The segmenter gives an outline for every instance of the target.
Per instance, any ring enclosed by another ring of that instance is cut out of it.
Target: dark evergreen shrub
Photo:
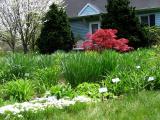
[[[141,25],[137,17],[136,16],[135,8],[131,6],[130,5],[130,1],[128,0],[108,0],[108,4],[107,4],[106,8],[108,12],[107,14],[103,15],[102,20],[102,27],[103,29],[108,28],[117,29],[118,31],[118,37],[122,38],[126,38],[129,39],[130,43],[131,46],[135,47],[135,48],[148,46],[148,44],[149,44],[142,26]]]
[[[70,27],[68,18],[66,13],[64,9],[57,6],[58,5],[53,4],[50,6],[50,10],[49,10],[44,18],[44,25],[41,31],[41,33],[37,43],[37,45],[39,49],[40,53],[46,54],[47,53],[51,54],[57,50],[61,50],[68,51],[72,49],[73,41],[72,33]]]

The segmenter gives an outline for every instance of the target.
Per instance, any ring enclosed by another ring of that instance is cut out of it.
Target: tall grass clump
[[[34,74],[32,79],[34,80],[38,80],[40,85],[45,86],[45,88],[49,88],[54,85],[58,84],[59,79],[60,75],[60,70],[59,66],[55,66],[46,68],[42,69],[38,69],[35,73],[34,71]]]
[[[102,79],[105,74],[110,72],[114,70],[117,65],[117,63],[118,53],[117,53],[110,51],[111,52],[102,53],[102,54],[95,52],[76,53],[72,53],[63,59],[62,66],[64,78],[70,83],[71,83],[72,86],[76,86],[81,83],[86,82],[98,82]]]
[[[63,61],[62,65],[64,78],[73,86],[76,86],[81,83],[86,82],[94,82],[99,80],[101,76],[102,68],[101,64],[102,60],[100,56],[96,53],[90,53],[92,52],[88,53],[77,53],[75,54],[73,53],[66,57]]]
[[[115,71],[115,70],[118,66],[118,62],[120,59],[120,54],[114,51],[108,50],[106,51],[105,51],[101,54],[100,55],[100,56],[102,60],[101,66],[103,67],[103,74],[101,75],[108,75],[112,72]],[[104,74],[107,72],[109,74]]]
[[[6,67],[2,69],[3,73],[2,78],[3,76],[4,82],[9,81],[15,79],[23,78],[28,77],[29,77],[30,72],[33,71],[34,71],[35,67],[35,61],[33,56],[31,55],[25,55],[17,53],[16,54],[12,54],[9,56],[2,58],[4,59],[6,63],[4,64],[5,66]]]
[[[34,73],[35,72],[40,69],[44,69],[50,67],[50,66],[54,66],[54,55],[45,55],[27,54],[25,55],[20,53],[16,53],[8,56],[5,56],[1,58],[0,59],[1,63],[0,64],[2,66],[4,66],[0,68],[1,72],[0,73],[1,83],[4,83],[11,80],[14,80],[22,78],[22,79],[27,78],[31,79],[34,78],[35,78]]]

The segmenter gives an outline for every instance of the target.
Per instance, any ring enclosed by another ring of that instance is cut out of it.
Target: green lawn
[[[160,101],[159,103],[160,98],[160,94],[157,90],[157,92],[153,91],[155,92],[142,92],[136,95],[131,95],[119,98],[119,99],[104,101],[106,102],[97,103],[88,105],[82,104],[78,104],[64,109],[64,110],[52,109],[48,109],[45,111],[36,113],[24,113],[24,119],[22,117],[21,119],[15,118],[15,120],[158,120],[160,119],[160,113],[159,115],[160,107]],[[14,120],[12,116],[12,118],[8,120]],[[0,118],[3,119],[5,118]]]

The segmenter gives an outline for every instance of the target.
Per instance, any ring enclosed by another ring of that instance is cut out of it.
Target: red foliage
[[[84,42],[83,43],[81,47],[87,50],[95,50],[95,46],[92,41],[93,40],[87,40]]]
[[[128,46],[127,44],[129,43],[128,39],[123,38],[119,39],[118,40],[116,34],[118,31],[114,29],[100,29],[98,30],[93,34],[87,34],[87,36],[90,40],[85,41],[82,45],[83,48],[87,50],[99,50],[110,49],[114,49],[120,52],[127,52],[131,50],[133,50],[133,48]]]

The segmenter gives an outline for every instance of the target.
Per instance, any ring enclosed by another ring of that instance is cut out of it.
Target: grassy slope
[[[64,109],[66,110],[49,109],[45,111],[37,113],[38,114],[29,113],[25,113],[25,120],[159,120],[160,118],[160,113],[159,115],[160,107],[160,102],[159,104],[160,97],[160,93],[158,92],[142,92],[137,95],[133,95],[116,100],[109,100],[103,103],[98,103],[86,106],[82,104],[77,105],[73,107],[74,106]],[[14,120],[13,118],[10,120]]]

